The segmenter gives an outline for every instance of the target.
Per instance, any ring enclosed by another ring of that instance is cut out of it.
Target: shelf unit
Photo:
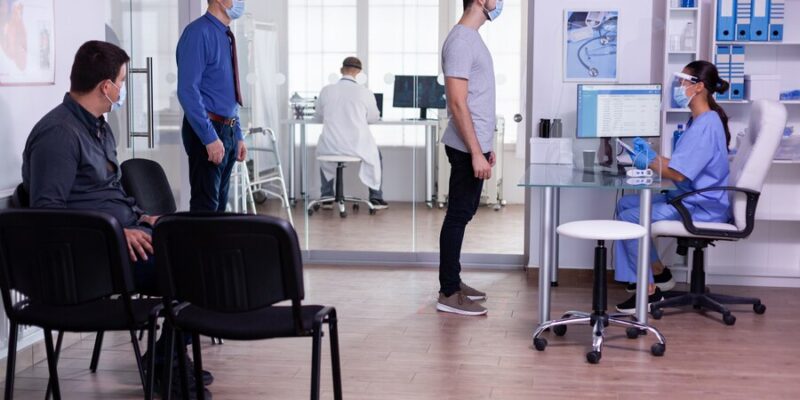
[[[686,64],[696,60],[707,59],[709,38],[708,33],[708,5],[698,0],[698,7],[686,8],[679,8],[671,7],[668,0],[665,4],[664,67],[662,78],[663,100],[664,109],[662,113],[662,139],[660,145],[661,153],[668,157],[672,154],[671,143],[672,133],[678,124],[684,124],[688,118],[689,109],[676,108],[672,100],[672,93],[673,73],[681,71]],[[690,49],[684,49],[682,40],[685,27],[690,20],[696,29],[695,42]],[[679,40],[673,39],[678,36]]]
[[[800,231],[797,224],[800,220],[800,209],[796,205],[800,196],[800,160],[774,160],[762,190],[756,214],[757,223],[754,231],[748,239],[739,242],[721,243],[707,251],[707,272],[711,274],[743,277],[745,283],[749,277],[776,277],[800,280]],[[712,17],[709,26],[710,46],[709,61],[713,61],[713,53],[717,45],[744,45],[746,54],[745,75],[777,75],[781,77],[781,91],[800,89],[800,38],[800,26],[793,22],[800,18],[800,0],[787,0],[784,22],[784,42],[716,41],[716,18]],[[728,114],[730,131],[734,137],[748,126],[752,101],[745,92],[746,100],[738,101],[718,101]],[[800,127],[800,101],[796,100],[781,101],[787,108],[789,120],[786,125]],[[711,7],[710,16],[717,16],[717,0],[706,0]]]

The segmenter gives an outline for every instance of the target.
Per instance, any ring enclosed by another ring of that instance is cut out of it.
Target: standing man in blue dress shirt
[[[183,32],[178,44],[176,54],[178,69],[178,98],[185,114],[182,129],[183,143],[189,159],[189,169],[191,189],[190,211],[222,211],[226,209],[230,176],[236,161],[243,161],[247,154],[238,117],[239,108],[242,104],[236,55],[236,41],[229,27],[230,23],[244,14],[244,0],[208,0],[208,12],[188,25]]]

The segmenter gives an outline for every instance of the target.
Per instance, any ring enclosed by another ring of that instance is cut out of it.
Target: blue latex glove
[[[657,155],[656,153],[644,139],[638,137],[633,140],[634,147],[633,164],[638,169],[647,169],[652,162],[656,159]]]

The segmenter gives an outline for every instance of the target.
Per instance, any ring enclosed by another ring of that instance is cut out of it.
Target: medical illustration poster
[[[598,81],[609,82],[617,82],[618,60],[617,54],[619,11],[575,11],[565,10],[564,55],[564,80],[574,82]]]
[[[53,84],[55,80],[54,7],[54,0],[0,0],[0,85],[30,85]]]

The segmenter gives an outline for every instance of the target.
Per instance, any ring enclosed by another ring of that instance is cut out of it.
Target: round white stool
[[[357,197],[347,197],[344,195],[343,172],[346,163],[360,163],[362,159],[357,157],[342,155],[322,155],[317,157],[317,160],[321,162],[329,162],[337,164],[335,181],[336,179],[335,195],[332,197],[324,197],[310,202],[307,208],[307,212],[309,216],[319,209],[322,203],[332,202],[337,204],[341,219],[347,217],[346,203],[349,202],[353,203],[353,210],[356,211],[359,209],[359,204],[364,204],[368,207],[370,216],[377,212],[371,202]]]
[[[557,228],[558,234],[579,239],[596,240],[597,244],[594,255],[593,286],[593,309],[591,313],[575,311],[570,311],[564,314],[561,319],[548,321],[540,325],[534,333],[533,338],[534,347],[540,351],[544,351],[548,343],[546,339],[539,336],[551,327],[556,336],[566,335],[567,325],[584,324],[588,323],[592,328],[592,350],[586,354],[587,362],[595,364],[600,361],[603,343],[605,327],[611,324],[627,327],[626,333],[629,338],[634,339],[640,336],[641,332],[652,332],[658,341],[651,346],[651,353],[655,356],[662,356],[665,351],[665,339],[658,330],[653,327],[630,320],[631,316],[620,314],[610,315],[606,314],[607,306],[607,262],[605,240],[621,240],[642,239],[646,234],[646,229],[640,225],[621,221],[607,220],[586,220],[566,223],[561,225]]]

